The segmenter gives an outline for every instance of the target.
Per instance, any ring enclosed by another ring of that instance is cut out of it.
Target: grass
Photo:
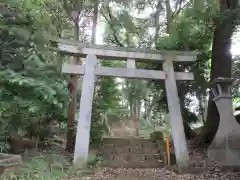
[[[24,153],[23,159],[24,163],[20,166],[16,167],[6,170],[1,178],[1,179],[6,180],[53,180],[68,179],[71,177],[78,177],[82,176],[86,173],[87,173],[91,172],[91,168],[95,167],[99,165],[101,161],[101,159],[96,157],[90,157],[88,161],[81,169],[75,168],[72,167],[67,159],[64,155],[60,154],[45,152],[38,152],[34,151],[36,152],[29,152],[25,154]]]

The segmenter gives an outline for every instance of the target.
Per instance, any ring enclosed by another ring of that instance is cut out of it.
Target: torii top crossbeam
[[[191,62],[196,60],[196,55],[197,57],[198,52],[194,51],[181,51],[151,50],[140,48],[129,48],[115,47],[103,46],[105,45],[82,44],[77,41],[68,40],[59,40],[51,41],[57,44],[59,50],[64,54],[75,55],[77,55],[81,57],[86,57],[86,55],[94,53],[99,59],[112,60],[118,60],[123,59],[121,60],[134,59],[140,61],[146,61],[144,62],[155,61],[159,61],[161,62],[165,60],[165,56],[175,56],[174,61],[179,62]]]

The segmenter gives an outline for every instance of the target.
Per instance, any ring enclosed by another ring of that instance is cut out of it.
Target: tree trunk
[[[150,122],[151,117],[151,113],[154,105],[153,106],[153,102],[151,103],[150,104],[150,99],[147,104],[145,106],[145,120],[146,120]]]
[[[75,75],[70,75],[69,88],[69,90],[72,100],[69,105],[68,114],[67,133],[67,139],[66,146],[65,150],[70,153],[72,153],[74,152],[75,144],[75,136],[74,129],[75,129],[74,125],[76,110],[76,105],[77,87],[77,76]],[[79,38],[79,12],[78,14],[74,20],[75,30],[75,38],[78,42]],[[78,57],[75,58],[75,63],[78,63],[80,59]]]
[[[95,3],[93,9],[94,7],[93,17],[93,21],[92,32],[91,39],[91,43],[94,44],[96,43],[96,32],[97,26],[98,12],[99,0],[95,0]]]
[[[183,121],[185,135],[187,140],[191,140],[197,137],[197,133],[193,130],[192,129],[186,121]]]
[[[147,120],[148,117],[147,118],[148,111],[148,103],[149,105],[148,100],[146,97],[143,102],[144,104],[144,120],[148,121],[148,118]]]
[[[173,13],[170,2],[170,0],[165,0],[166,10],[166,15],[167,13],[166,17],[167,15],[166,19],[167,17],[167,22],[166,33],[168,33],[169,35],[172,21],[172,17]]]
[[[235,116],[235,118],[240,125],[240,114],[239,114]]]
[[[162,1],[160,0],[158,0],[156,8],[155,19],[155,32],[154,39],[153,43],[154,41],[154,45],[155,47],[157,43],[157,39],[159,35],[160,25],[160,21],[159,21],[162,8]]]
[[[210,77],[211,81],[219,77],[230,78],[231,76],[232,62],[232,58],[230,50],[231,48],[231,38],[235,28],[234,24],[236,19],[236,15],[231,15],[230,16],[228,12],[228,18],[224,17],[224,19],[220,22],[216,23],[216,27],[214,32],[212,50],[211,72]],[[197,145],[200,146],[204,143],[208,145],[211,143],[217,131],[219,123],[219,114],[217,108],[215,104],[212,100],[213,96],[211,92],[208,104],[208,110],[206,124],[201,132],[199,136],[196,140]],[[222,16],[226,10],[231,10],[231,12],[237,8],[238,4],[238,0],[220,0],[220,11]]]
[[[206,122],[205,115],[205,111],[204,107],[205,101],[204,103],[203,93],[199,90],[198,90],[196,95],[199,101],[199,107],[202,120],[202,121],[205,126],[205,120]]]
[[[72,99],[69,105],[68,114],[67,131],[67,137],[66,148],[65,150],[70,153],[73,153],[74,151],[75,142],[74,125],[75,118],[76,106],[76,96],[77,92],[76,88],[77,82],[77,77],[73,75],[71,75],[70,78],[69,87],[69,91]]]
[[[140,134],[140,114],[141,104],[140,100],[136,100],[135,110],[134,117],[135,123],[134,121],[135,125],[135,131],[136,129],[135,134],[137,136],[141,135]]]
[[[180,94],[180,98],[179,96],[180,102],[181,110],[183,121],[184,132],[187,140],[191,140],[196,138],[197,137],[197,133],[193,130],[192,129],[189,124],[188,122],[190,117],[189,117],[188,113],[189,115],[189,111],[185,106],[184,102],[185,96],[184,94]]]
[[[204,106],[203,104],[204,110],[204,119],[203,117],[204,121],[204,126],[206,124],[207,114],[208,107],[208,103],[207,99],[202,100],[205,102],[203,102]]]

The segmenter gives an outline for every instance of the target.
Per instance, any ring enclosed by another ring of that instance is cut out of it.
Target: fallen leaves
[[[236,172],[226,171],[218,164],[211,162],[206,162],[206,153],[201,150],[191,150],[189,154],[191,158],[191,164],[192,168],[201,168],[203,171],[199,173],[177,174],[167,168],[155,169],[144,169],[118,168],[114,169],[110,168],[101,168],[95,169],[95,173],[79,178],[81,177],[70,179],[73,180],[129,180],[240,180],[240,172]]]

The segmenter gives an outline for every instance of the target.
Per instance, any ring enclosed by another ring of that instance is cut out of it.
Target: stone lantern
[[[208,157],[209,159],[218,163],[224,166],[233,166],[238,167],[240,164],[240,126],[237,122],[233,114],[232,98],[231,93],[231,87],[234,81],[233,79],[217,78],[212,82],[212,86],[211,90],[214,96],[213,100],[217,107],[219,113],[220,119],[219,126],[216,134],[208,150]]]

